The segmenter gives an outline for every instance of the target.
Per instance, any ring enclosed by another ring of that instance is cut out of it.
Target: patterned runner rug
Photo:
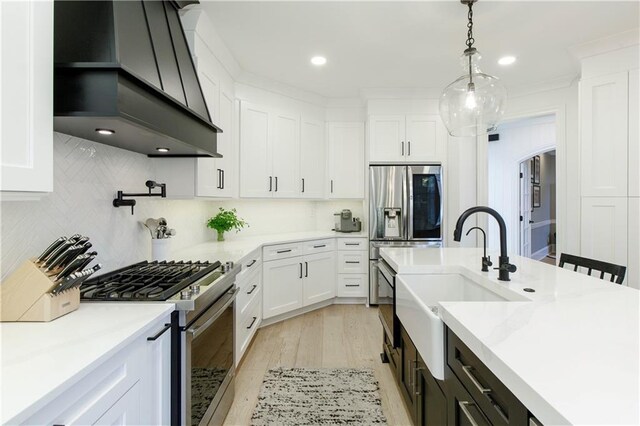
[[[285,426],[292,425],[386,425],[386,419],[382,411],[379,386],[371,369],[357,369],[345,368],[331,369],[280,368],[269,370],[265,375],[257,404],[252,417],[252,426],[279,425]]]

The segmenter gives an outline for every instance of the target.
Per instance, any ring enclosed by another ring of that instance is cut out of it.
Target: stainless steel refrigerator
[[[443,236],[443,210],[444,201],[442,169],[441,165],[414,164],[410,165],[371,165],[369,169],[370,189],[369,202],[370,273],[369,304],[387,303],[388,291],[379,288],[377,265],[379,261],[379,248],[390,246],[442,246]]]

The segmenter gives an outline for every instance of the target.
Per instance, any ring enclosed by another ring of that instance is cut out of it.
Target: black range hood
[[[57,131],[152,156],[189,157],[221,157],[217,152],[217,133],[223,131],[212,124],[178,13],[178,7],[193,2],[161,1],[66,1],[56,0],[54,4],[54,127]]]

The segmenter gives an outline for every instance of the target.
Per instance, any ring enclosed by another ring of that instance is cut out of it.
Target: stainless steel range
[[[172,424],[179,425],[187,424],[195,425],[218,424],[222,422],[233,400],[234,393],[233,336],[233,311],[236,294],[235,277],[240,269],[229,262],[148,262],[144,261],[98,276],[84,282],[80,289],[82,301],[93,301],[171,302],[176,304],[177,310],[173,315],[170,329],[172,334]]]

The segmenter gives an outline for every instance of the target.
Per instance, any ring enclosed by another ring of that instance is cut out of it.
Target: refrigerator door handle
[[[405,187],[403,192],[404,196],[405,221],[404,240],[411,240],[413,232],[413,199],[412,172],[410,166],[406,166],[404,176],[404,185]]]

